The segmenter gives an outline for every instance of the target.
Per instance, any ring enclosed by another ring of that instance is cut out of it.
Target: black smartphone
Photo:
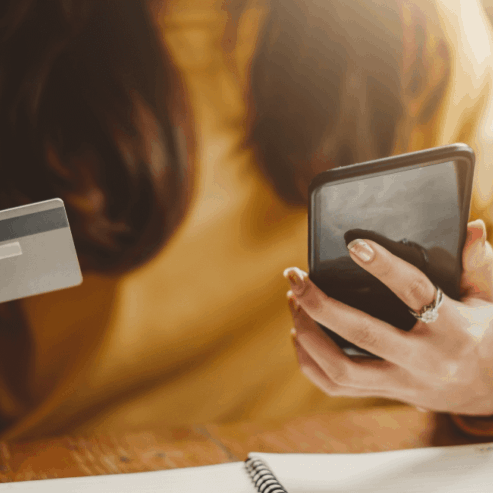
[[[327,295],[348,305],[359,309],[400,329],[408,331],[417,323],[407,306],[385,285],[356,264],[349,255],[346,245],[355,238],[374,240],[393,253],[419,268],[452,299],[459,299],[462,267],[462,252],[467,232],[475,158],[473,150],[465,144],[455,144],[342,167],[326,171],[316,176],[309,186],[309,278]],[[344,339],[326,327],[321,326],[349,356],[377,357]]]

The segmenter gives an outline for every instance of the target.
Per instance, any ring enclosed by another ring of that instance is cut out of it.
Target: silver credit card
[[[58,198],[0,211],[0,302],[8,301],[82,284],[82,276],[63,201]]]

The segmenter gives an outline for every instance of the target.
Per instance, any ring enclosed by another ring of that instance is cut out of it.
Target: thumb
[[[466,241],[464,246],[462,259],[463,261],[463,270],[461,280],[461,291],[463,297],[473,296],[488,300],[493,300],[493,251],[490,244],[486,240],[486,227],[483,220],[479,219],[468,224]]]

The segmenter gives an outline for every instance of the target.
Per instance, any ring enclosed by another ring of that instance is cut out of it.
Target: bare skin
[[[445,295],[436,321],[428,324],[418,321],[410,332],[405,332],[326,296],[309,279],[306,273],[296,268],[286,269],[285,274],[291,285],[288,298],[294,321],[293,339],[301,369],[312,382],[330,396],[379,397],[399,400],[418,407],[435,411],[484,416],[493,414],[493,249],[486,240],[484,221],[478,220],[468,224],[468,234],[463,253],[463,272],[461,282],[461,301],[455,301]],[[435,287],[421,271],[392,254],[371,240],[365,240],[367,246],[359,244],[350,254],[354,261],[385,284],[411,308],[418,312],[424,306],[432,302],[435,296]],[[315,320],[357,345],[384,359],[379,360],[346,356],[334,342],[321,331]]]

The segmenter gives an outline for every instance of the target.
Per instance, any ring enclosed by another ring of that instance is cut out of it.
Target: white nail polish
[[[375,257],[375,253],[368,243],[361,239],[356,239],[352,241],[347,245],[348,250],[356,256],[363,262],[367,262],[371,261]]]

